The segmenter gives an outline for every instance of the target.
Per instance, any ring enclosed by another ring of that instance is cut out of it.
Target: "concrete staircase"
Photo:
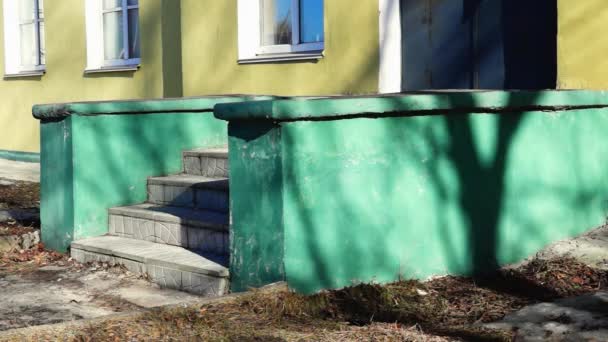
[[[149,275],[150,280],[161,286],[207,296],[222,296],[228,289],[229,221],[229,204],[227,148],[187,150],[183,154],[184,173],[165,177],[152,177],[148,179],[148,202],[141,204],[109,209],[109,235],[76,241],[71,244],[71,257],[80,262],[90,262],[99,261],[123,265],[130,271]]]

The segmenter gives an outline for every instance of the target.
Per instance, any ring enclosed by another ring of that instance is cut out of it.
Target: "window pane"
[[[262,31],[262,45],[292,44],[292,0],[261,0]]]
[[[45,30],[44,23],[42,20],[40,23],[39,31],[40,30],[39,34],[40,44],[40,62],[41,66],[46,64],[45,41]]]
[[[33,66],[37,64],[36,40],[35,31],[35,23],[25,24],[20,25],[20,34],[21,42],[20,40],[21,52],[20,50],[21,64],[23,66]]]
[[[129,36],[129,52],[130,58],[140,58],[140,43],[139,34],[138,13],[138,9],[132,9],[128,11]]]
[[[103,14],[103,28],[104,50],[104,57],[106,60],[121,59],[125,57],[125,53],[123,45],[123,33],[122,12],[110,12]]]
[[[21,22],[32,20],[34,19],[35,13],[35,0],[20,0],[19,2],[18,0],[19,6],[19,17]]]
[[[324,42],[324,17],[323,0],[300,0],[300,41],[303,43],[307,43]]]
[[[44,12],[43,7],[44,9],[44,4],[43,0],[38,0],[38,4],[39,18],[42,19],[44,18]]]
[[[122,0],[103,0],[103,9],[110,9],[120,7],[122,6]]]

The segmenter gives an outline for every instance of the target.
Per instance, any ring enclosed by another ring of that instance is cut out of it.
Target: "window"
[[[140,65],[139,10],[138,0],[86,0],[87,58],[87,70],[112,70],[126,68],[131,69]]]
[[[44,17],[43,6],[43,0],[4,0],[3,4],[4,6],[5,52],[5,75],[28,75],[26,74],[40,75],[45,69]]]
[[[249,60],[256,61],[265,61],[298,59],[319,58],[324,48],[324,0],[239,0],[239,58],[243,63]]]

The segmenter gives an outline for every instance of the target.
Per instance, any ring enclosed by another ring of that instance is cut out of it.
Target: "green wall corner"
[[[73,180],[72,117],[59,121],[50,121],[41,125],[41,138],[43,142],[41,146],[41,194],[40,217],[42,226],[41,237],[47,248],[60,251],[66,251],[75,234],[74,229],[74,203]]]
[[[238,219],[232,221],[231,230],[230,267],[232,292],[246,291],[250,288],[285,280],[284,259],[284,250],[282,197],[283,191],[282,172],[281,129],[271,123],[244,124],[237,122],[229,124],[230,175],[231,199],[231,216]]]

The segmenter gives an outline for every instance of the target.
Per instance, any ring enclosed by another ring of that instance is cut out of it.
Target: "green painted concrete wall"
[[[41,119],[42,142],[41,179],[41,217],[43,242],[52,249],[65,251],[73,240],[107,234],[107,210],[112,207],[144,202],[147,197],[147,177],[179,173],[182,169],[182,151],[187,149],[227,145],[227,124],[213,117],[212,110],[214,104],[257,99],[250,97],[208,97],[188,99],[76,103],[36,106],[33,111],[36,118]]]
[[[141,67],[138,71],[91,74],[83,74],[86,66],[85,11],[83,0],[46,0],[44,4],[46,36],[46,74],[42,76],[0,79],[0,150],[27,152],[40,152],[40,130],[37,121],[30,116],[34,104],[76,101],[107,100],[153,98],[182,96],[181,85],[181,65],[179,0],[145,0],[140,2]],[[0,53],[0,69],[4,70],[4,53]],[[3,37],[3,23],[0,15],[0,37]]]
[[[110,101],[39,105],[33,108],[34,117],[40,120],[42,136],[40,217],[42,225],[42,238],[47,247],[64,252],[73,240],[102,235],[108,232],[108,208],[145,202],[147,197],[147,177],[180,173],[182,169],[182,151],[194,148],[223,146],[227,144],[227,123],[213,117],[212,110],[214,105],[221,103],[270,99],[270,97],[217,96],[197,98],[133,101]]]
[[[226,145],[226,125],[208,113],[164,113],[164,114],[73,116],[58,122],[42,123],[43,146],[41,170],[41,216],[43,240],[48,247],[65,252],[71,241],[107,233],[107,208],[144,202],[147,196],[146,183],[149,176],[179,173],[182,169],[181,151],[193,148]]]
[[[378,0],[357,0],[356,5],[350,0],[337,0],[325,1],[325,47],[324,56],[320,61],[306,62],[289,62],[242,65],[238,64],[237,0],[181,0],[182,17],[181,18],[183,54],[182,58],[184,95],[191,96],[214,94],[270,94],[294,96],[299,95],[357,94],[378,93],[379,43]]]
[[[526,93],[471,93],[343,99],[275,101],[216,107],[216,116],[229,120],[233,235],[231,274],[235,291],[281,279],[300,292],[310,293],[327,288],[337,288],[360,282],[387,282],[402,278],[425,278],[433,275],[482,273],[500,265],[518,261],[534,253],[550,242],[575,235],[605,223],[608,215],[608,142],[605,138],[608,121],[606,94],[599,92],[534,92]],[[243,180],[244,174],[256,179],[252,182]]]

